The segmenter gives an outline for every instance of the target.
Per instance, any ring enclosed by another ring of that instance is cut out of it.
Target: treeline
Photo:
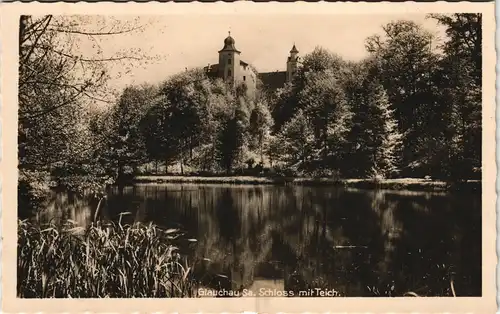
[[[94,104],[103,101],[109,76],[103,64],[107,62],[129,62],[129,55],[83,57],[74,54],[74,36],[95,36],[95,32],[76,30],[73,22],[48,16],[38,18],[22,17],[20,33],[19,104],[19,206],[36,203],[50,186],[63,186],[72,190],[102,192],[107,184],[145,170],[152,172],[178,171],[185,174],[286,173],[293,175],[351,177],[430,177],[451,180],[481,178],[481,141],[482,39],[480,14],[432,15],[446,30],[446,40],[440,40],[412,21],[395,21],[384,26],[382,35],[368,38],[365,43],[370,56],[361,62],[349,62],[320,47],[304,57],[293,83],[277,91],[269,92],[259,87],[256,96],[248,96],[244,85],[232,88],[220,80],[209,79],[201,69],[194,69],[175,75],[158,85],[131,86],[125,89],[114,103],[105,109]],[[109,25],[113,33],[101,32],[105,37],[133,31],[136,27]],[[131,59],[138,59],[138,54],[134,52]]]
[[[454,180],[480,178],[481,164],[481,59],[481,16],[476,14],[457,14],[450,16],[435,15],[429,16],[445,26],[447,37],[443,43],[412,21],[399,21],[390,23],[383,27],[384,35],[371,37],[366,40],[366,47],[371,56],[357,64],[348,63],[322,49],[318,49],[305,57],[302,68],[293,86],[288,86],[277,98],[273,111],[277,141],[274,150],[280,151],[279,143],[285,143],[284,150],[291,164],[299,160],[339,171],[342,176],[356,177],[375,176],[385,177],[390,176],[431,177]]]
[[[186,174],[194,170],[209,173],[231,173],[240,168],[252,158],[263,162],[267,151],[265,147],[272,125],[272,119],[267,101],[263,94],[255,98],[248,96],[244,85],[233,88],[220,79],[212,80],[200,69],[193,69],[173,76],[158,86],[143,85],[138,87],[134,86],[125,89],[116,106],[110,108],[108,112],[96,117],[94,125],[101,127],[95,129],[100,135],[111,134],[115,139],[107,142],[108,146],[102,149],[106,159],[116,161],[115,167],[117,176],[138,172],[140,167],[152,161],[156,169],[159,164],[170,166],[177,166],[180,172]]]
[[[149,170],[158,173],[158,164],[176,167],[181,174],[199,173],[224,174],[282,172],[292,175],[329,176],[356,178],[421,177],[429,176],[449,180],[480,178],[481,166],[481,16],[476,14],[458,14],[451,16],[431,16],[446,27],[447,39],[442,43],[429,32],[412,21],[396,21],[383,26],[384,36],[372,36],[365,41],[370,57],[358,63],[349,62],[320,47],[305,56],[293,82],[274,92],[261,91],[254,97],[247,97],[244,86],[232,88],[220,80],[210,80],[200,68],[174,75],[158,86],[127,87],[117,105],[112,108],[112,122],[116,130],[100,131],[118,136],[104,152],[116,152],[108,159],[117,161],[118,176],[128,172],[136,173],[144,163],[153,162]],[[102,120],[101,126],[111,126]]]

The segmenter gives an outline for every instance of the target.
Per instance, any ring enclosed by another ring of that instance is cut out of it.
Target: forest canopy
[[[327,176],[339,178],[363,178],[430,177],[443,180],[458,181],[481,177],[482,47],[481,14],[429,15],[445,27],[447,38],[441,42],[414,21],[395,21],[383,26],[383,35],[366,38],[367,59],[357,62],[349,62],[321,47],[305,55],[293,82],[272,93],[261,91],[251,98],[240,85],[235,88],[218,79],[210,79],[202,69],[191,69],[167,78],[162,83],[127,87],[109,107],[98,110],[91,104],[98,100],[108,76],[101,63],[142,58],[135,52],[94,59],[71,55],[72,41],[59,34],[84,34],[67,21],[57,20],[50,16],[21,18],[20,36],[19,101],[19,140],[20,202],[28,203],[42,196],[50,186],[63,186],[72,190],[102,193],[105,186],[139,173],[224,174]],[[140,29],[132,25],[115,25],[100,34],[89,33],[85,36],[113,36]],[[75,69],[84,66],[85,76]],[[61,39],[65,44],[66,50],[61,50]]]

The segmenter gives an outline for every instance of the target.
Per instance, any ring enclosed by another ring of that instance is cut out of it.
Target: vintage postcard
[[[494,3],[241,3],[2,4],[2,109],[2,310],[7,313],[111,313],[241,313],[326,313],[496,313],[495,70]]]

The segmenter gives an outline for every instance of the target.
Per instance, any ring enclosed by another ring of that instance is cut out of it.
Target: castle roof
[[[283,87],[286,81],[286,71],[274,71],[276,72],[257,73],[258,77],[261,81],[264,88],[270,90],[275,90]],[[219,76],[219,64],[212,64],[203,68],[209,77],[215,78]],[[250,65],[243,61],[239,61],[241,65]]]
[[[211,64],[203,68],[207,72],[217,72],[219,68],[219,64]],[[242,60],[240,60],[240,65],[245,66],[245,67],[250,65],[246,62]]]
[[[275,90],[284,86],[286,79],[286,72],[284,71],[277,71],[275,72],[259,73],[258,76],[262,83],[265,88],[271,90]]]
[[[207,74],[207,76],[212,77],[217,77],[219,69],[219,65],[217,64],[211,64],[213,65],[209,65],[203,68]]]
[[[219,75],[219,64],[211,64],[207,66],[206,66],[203,68],[207,75],[211,77],[215,77]],[[250,64],[241,60],[240,61],[240,65],[244,67],[248,67],[249,65]]]
[[[296,47],[295,44],[294,44],[291,51],[289,52],[292,53],[298,53],[299,52]]]

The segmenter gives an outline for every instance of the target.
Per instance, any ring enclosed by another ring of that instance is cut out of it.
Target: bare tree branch
[[[130,59],[131,60],[140,60],[142,59],[138,57],[128,56],[115,57],[103,58],[98,58],[94,59],[84,58],[80,56],[71,55],[48,46],[40,47],[42,49],[47,49],[52,51],[62,56],[80,61],[87,62],[101,62],[118,61]]]
[[[37,45],[40,39],[45,32],[49,25],[52,18],[52,16],[48,16],[47,19],[46,23],[43,30],[40,33],[36,38],[30,50],[27,55],[24,56],[22,62],[24,62],[29,59],[29,58],[33,52]]]
[[[112,101],[101,98],[100,98],[93,96],[86,92],[84,92],[84,95],[91,99],[106,103],[113,104],[114,102]]]
[[[140,26],[120,31],[113,31],[111,30],[107,32],[89,32],[78,30],[73,30],[61,28],[52,28],[49,30],[53,31],[65,33],[76,34],[82,35],[97,36],[117,35],[129,33],[144,28],[144,26]]]
[[[33,80],[31,81],[27,81],[24,83],[29,84],[36,84],[47,85],[64,87],[76,89],[79,91],[79,89],[77,89],[77,86],[83,86],[86,84],[78,83],[68,84],[52,82],[44,81]]]

